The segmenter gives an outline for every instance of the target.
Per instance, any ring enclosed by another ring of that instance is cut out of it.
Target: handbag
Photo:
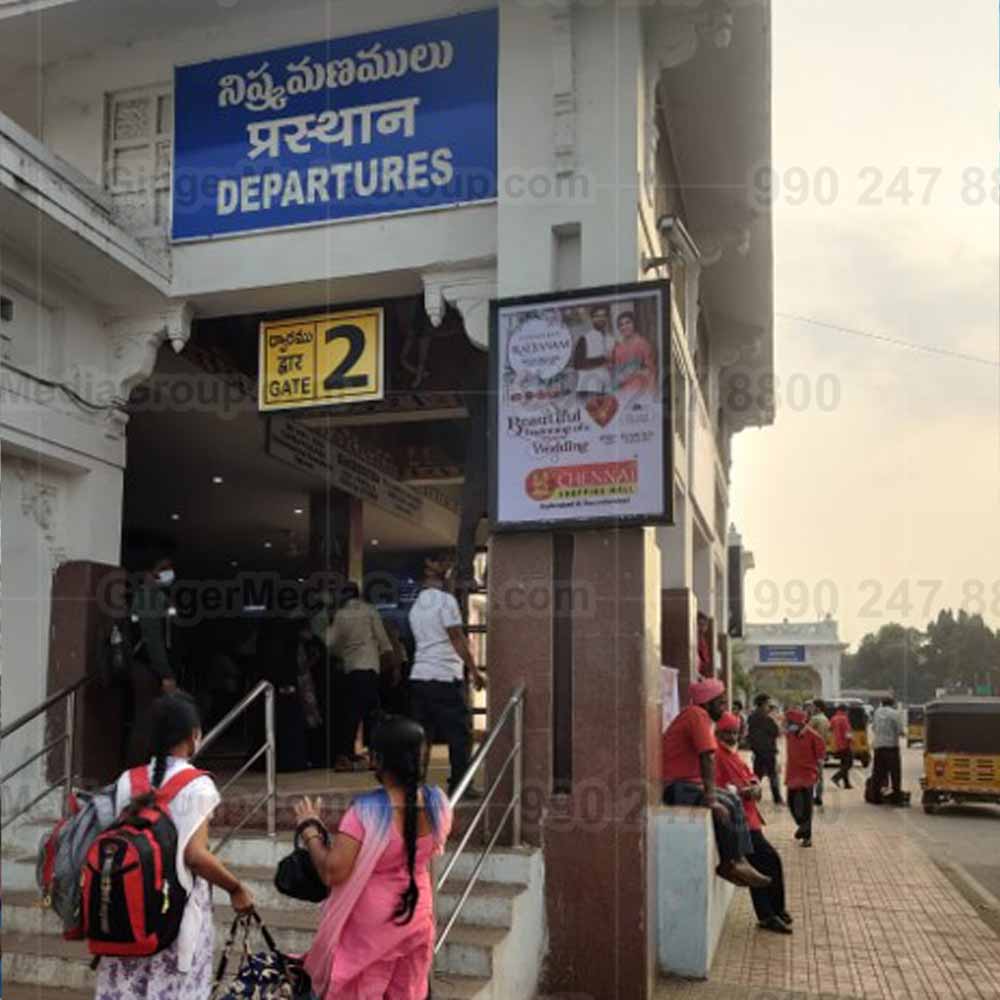
[[[279,862],[274,879],[274,884],[278,891],[284,895],[297,899],[312,902],[323,902],[327,897],[329,890],[320,877],[308,849],[301,844],[302,833],[308,825],[320,829],[314,822],[299,825],[295,832],[293,851]],[[322,833],[325,844],[329,845],[329,833],[323,828]]]
[[[308,1000],[312,994],[310,980],[303,967],[302,958],[285,955],[277,947],[272,936],[255,910],[238,916],[234,920],[219,962],[211,1000]],[[243,957],[239,968],[228,984],[224,983],[231,950],[242,932],[240,946]],[[249,939],[252,928],[255,924],[260,930],[268,950],[251,954],[249,948]]]

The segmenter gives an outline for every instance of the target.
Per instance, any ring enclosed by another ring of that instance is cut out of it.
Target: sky
[[[773,11],[773,160],[777,179],[774,195],[776,425],[742,432],[734,439],[732,513],[757,566],[747,577],[747,621],[816,620],[829,611],[838,620],[841,638],[854,644],[890,620],[924,627],[942,606],[982,613],[993,628],[1000,627],[1000,331],[998,324],[998,137],[997,6],[987,0],[842,0],[774,0]],[[877,337],[909,342],[913,349]]]

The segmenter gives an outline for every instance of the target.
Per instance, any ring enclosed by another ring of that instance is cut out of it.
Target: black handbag
[[[312,902],[322,902],[327,898],[329,890],[320,877],[308,849],[300,844],[304,829],[310,826],[320,829],[317,824],[308,822],[299,826],[295,832],[293,851],[279,862],[274,879],[274,885],[281,894],[297,899]],[[329,832],[322,828],[322,834],[325,844],[329,845]]]
[[[310,979],[303,967],[302,959],[286,955],[278,949],[272,936],[255,911],[237,916],[233,922],[229,936],[221,956],[210,1000],[308,1000],[312,995]],[[228,984],[224,981],[231,951],[242,930],[242,959],[240,966]],[[249,935],[254,924],[259,927],[268,950],[251,954],[249,947]]]

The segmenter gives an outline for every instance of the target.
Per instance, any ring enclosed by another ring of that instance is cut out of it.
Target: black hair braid
[[[154,788],[159,788],[164,780],[167,764],[167,752],[161,752],[158,747],[154,757],[154,765],[151,780],[151,786]]]
[[[200,728],[200,719],[196,704],[188,694],[178,692],[162,696],[154,702],[152,714],[152,737],[153,767],[150,784],[153,789],[160,788],[164,779],[170,750],[189,737]],[[126,815],[134,816],[154,803],[156,795],[152,792],[134,797],[126,808]]]
[[[415,877],[415,864],[418,834],[418,822],[419,816],[418,793],[421,775],[419,748],[408,753],[406,773],[396,775],[404,784],[405,799],[404,826],[403,832],[409,878],[408,886],[401,895],[393,916],[394,923],[405,926],[412,919],[419,897],[419,891]]]

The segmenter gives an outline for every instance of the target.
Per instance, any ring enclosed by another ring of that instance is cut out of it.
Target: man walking
[[[355,770],[361,761],[355,753],[355,742],[358,726],[362,724],[363,744],[369,748],[380,706],[379,689],[381,656],[393,650],[377,610],[361,598],[358,583],[349,582],[342,588],[339,608],[329,628],[327,646],[331,654],[340,659],[344,673],[344,694],[335,768],[339,771]]]
[[[827,747],[830,731],[830,722],[826,715],[826,708],[824,700],[816,698],[807,709],[809,716],[809,725],[821,738]],[[815,789],[814,805],[823,808],[824,774],[823,764],[819,766],[818,779]]]
[[[850,782],[850,773],[853,761],[853,755],[851,745],[851,725],[848,717],[846,705],[839,704],[833,717],[830,721],[830,726],[834,741],[834,747],[840,762],[839,768],[833,776],[832,780],[835,785],[842,785],[845,789],[849,790],[853,787]]]
[[[735,788],[742,802],[754,850],[745,858],[753,868],[771,879],[770,886],[750,889],[751,899],[760,928],[776,933],[791,934],[792,917],[787,911],[781,858],[763,833],[764,821],[756,805],[761,797],[761,786],[738,752],[738,747],[741,719],[734,713],[725,713],[716,724],[716,733],[719,742],[716,758],[716,779],[721,786]]]
[[[463,629],[460,609],[455,597],[444,590],[446,569],[443,561],[427,559],[420,592],[409,613],[409,623],[415,642],[415,652],[410,677],[411,708],[414,718],[423,725],[431,742],[435,737],[447,743],[449,751],[450,775],[448,785],[449,795],[458,786],[468,767],[471,735],[470,714],[465,694],[465,673],[480,691],[485,685],[485,679],[475,663]]]
[[[770,700],[767,694],[761,693],[754,700],[755,707],[748,720],[747,733],[749,745],[753,755],[753,773],[762,781],[765,777],[769,781],[774,802],[778,807],[783,804],[777,772],[777,744],[780,733],[779,728],[770,710]]]
[[[127,733],[125,740],[125,757],[128,765],[133,766],[149,760],[153,702],[162,694],[170,694],[178,689],[170,648],[171,606],[169,591],[176,578],[171,558],[163,557],[158,559],[142,573],[136,584],[130,608],[130,621],[133,628],[127,628],[125,642],[133,643],[133,635],[137,630],[139,638],[132,648],[132,662],[128,677],[128,700],[126,705]]]
[[[795,836],[802,847],[812,847],[813,790],[817,782],[819,768],[825,758],[826,748],[818,734],[808,726],[806,713],[799,709],[789,709],[786,714],[786,783],[789,808],[797,825]]]
[[[903,723],[893,697],[885,697],[874,713],[872,721],[872,743],[874,751],[873,773],[870,780],[872,801],[876,804],[881,803],[883,790],[887,783],[891,783],[891,793],[887,801],[895,805],[903,805],[904,798],[901,788],[901,760],[899,741],[903,731]]]

